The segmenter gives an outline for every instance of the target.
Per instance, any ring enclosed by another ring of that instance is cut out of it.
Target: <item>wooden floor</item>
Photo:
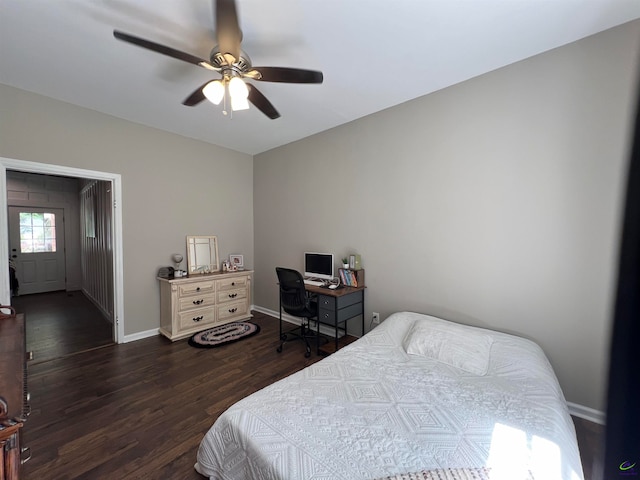
[[[113,326],[81,291],[73,292],[59,291],[55,292],[17,296],[11,298],[11,303],[18,313],[25,313],[27,351],[34,352],[34,363],[62,357],[106,345],[113,344]]]
[[[26,480],[105,479],[203,479],[193,469],[199,442],[220,413],[241,398],[319,360],[315,354],[306,360],[302,342],[288,343],[281,354],[275,353],[278,342],[278,320],[256,312],[253,320],[262,328],[259,334],[240,342],[214,349],[195,349],[184,340],[173,343],[160,336],[125,344],[111,346],[29,366],[29,389],[32,395],[32,413],[24,428],[24,445],[31,447],[32,459],[23,467]],[[599,445],[597,428],[587,422],[586,428],[578,428],[579,435],[584,434],[583,460],[590,465]]]
[[[603,480],[602,475],[604,464],[604,441],[605,429],[603,425],[597,424],[581,418],[573,417],[575,427],[579,445],[585,478],[585,480]]]

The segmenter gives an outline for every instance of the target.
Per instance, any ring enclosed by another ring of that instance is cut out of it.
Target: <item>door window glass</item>
[[[56,252],[55,223],[55,214],[51,213],[20,212],[20,243],[21,253],[29,253]]]

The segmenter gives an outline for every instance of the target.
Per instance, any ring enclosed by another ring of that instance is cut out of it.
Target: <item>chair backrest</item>
[[[280,267],[276,267],[276,271],[279,283],[281,305],[284,310],[291,315],[298,316],[305,316],[307,312],[307,302],[305,286],[303,276],[297,270]]]

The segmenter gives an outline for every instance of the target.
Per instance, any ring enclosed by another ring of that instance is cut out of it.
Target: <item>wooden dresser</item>
[[[169,279],[158,277],[160,284],[161,318],[160,333],[172,340],[176,340],[190,336],[199,331],[218,325],[240,320],[244,320],[252,317],[250,310],[251,275],[254,271],[239,271],[235,272],[216,273]]]
[[[22,448],[21,441],[21,429],[30,412],[29,397],[26,387],[26,365],[27,357],[25,339],[25,327],[24,314],[0,317],[0,445],[2,449],[0,457],[0,479],[7,480],[16,480],[20,478],[21,465],[31,457],[22,458],[24,454],[29,454],[29,448]]]

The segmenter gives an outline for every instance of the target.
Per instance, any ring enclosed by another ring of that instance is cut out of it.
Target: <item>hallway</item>
[[[81,291],[68,292],[64,291],[53,292],[12,297],[12,305],[18,313],[24,313],[26,320],[26,335],[27,351],[32,351],[34,355],[33,364],[53,359],[67,356],[107,345],[113,344],[113,326]]]

